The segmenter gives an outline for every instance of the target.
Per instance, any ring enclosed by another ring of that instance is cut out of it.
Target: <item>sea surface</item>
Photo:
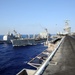
[[[48,47],[46,47],[42,44],[38,44],[33,46],[29,46],[19,47],[13,47],[12,44],[0,44],[0,75],[16,75],[16,73],[17,73],[24,68],[31,69],[36,69],[27,64],[27,62],[28,62],[33,58],[39,54],[47,48]],[[0,39],[4,38],[3,37],[3,35],[0,35]]]

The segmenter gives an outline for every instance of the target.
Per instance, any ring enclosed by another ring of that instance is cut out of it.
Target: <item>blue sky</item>
[[[72,31],[75,31],[74,26],[75,28],[75,0],[0,0],[0,34],[5,34],[9,31],[12,31],[14,29],[18,32],[22,34],[36,34],[41,32],[44,31],[44,28],[47,28],[49,32],[49,33],[53,34],[55,33],[63,30],[65,24],[65,20],[68,20],[66,19],[70,20],[69,23],[72,28]]]

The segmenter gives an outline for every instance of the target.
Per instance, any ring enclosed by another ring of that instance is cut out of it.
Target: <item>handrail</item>
[[[58,45],[54,50],[49,56],[47,59],[43,64],[42,66],[41,64],[41,66],[34,75],[41,75],[43,72],[45,68],[49,63],[49,62],[52,58],[58,49],[62,42],[65,37],[63,37]]]

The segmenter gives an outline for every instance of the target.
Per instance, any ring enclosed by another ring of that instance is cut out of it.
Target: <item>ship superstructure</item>
[[[64,30],[64,34],[70,34],[71,32],[71,27],[69,25],[68,20],[66,20]]]
[[[71,27],[69,26],[69,22],[68,21],[70,20],[66,20],[65,23],[65,27],[63,28],[63,32],[59,32],[56,34],[61,35],[67,35],[71,34]]]

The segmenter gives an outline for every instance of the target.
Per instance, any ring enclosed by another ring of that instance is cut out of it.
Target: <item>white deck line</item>
[[[58,49],[60,45],[65,37],[63,37],[58,45],[54,50],[49,56],[45,62],[44,62],[42,66],[41,64],[41,67],[36,71],[34,75],[41,75],[43,72],[45,68],[49,63],[49,62],[52,58]]]

